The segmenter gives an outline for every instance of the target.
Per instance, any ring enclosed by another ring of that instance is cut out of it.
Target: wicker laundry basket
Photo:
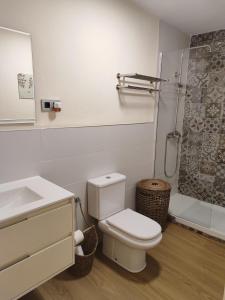
[[[98,242],[98,238],[95,226],[92,226],[83,231],[84,236],[84,240],[81,244],[84,254],[83,256],[75,254],[75,264],[71,267],[68,269],[69,273],[76,277],[81,277],[85,276],[91,271],[93,263],[95,253],[97,248]]]
[[[136,211],[158,222],[161,225],[163,232],[166,228],[170,195],[171,188],[170,184],[162,180],[156,179],[145,179],[137,183],[136,190]]]

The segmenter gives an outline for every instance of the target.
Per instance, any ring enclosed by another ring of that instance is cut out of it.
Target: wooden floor
[[[95,260],[93,270],[87,277],[75,280],[65,272],[41,286],[36,290],[22,298],[24,300],[109,300],[143,300],[147,299],[156,300],[222,300],[225,281],[225,244],[212,240],[174,224],[170,224],[160,245],[149,252],[147,268],[142,272],[136,275],[128,273],[100,254]]]

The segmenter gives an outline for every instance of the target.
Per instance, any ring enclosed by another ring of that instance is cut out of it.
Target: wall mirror
[[[30,34],[17,31],[2,27],[0,27],[0,124],[29,123],[35,123],[35,109],[34,92],[33,69],[32,55],[31,36]]]

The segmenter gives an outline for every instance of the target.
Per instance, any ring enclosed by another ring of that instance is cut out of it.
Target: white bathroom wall
[[[69,128],[22,130],[0,132],[0,182],[15,180],[31,176],[40,175],[73,192],[81,198],[83,206],[87,208],[86,183],[89,178],[116,171],[127,175],[126,202],[126,207],[134,208],[135,192],[135,185],[138,180],[153,177],[155,134],[154,123],[125,125],[73,128],[68,126],[78,126],[90,124],[148,122],[153,120],[153,103],[150,99],[137,102],[134,98],[125,99],[120,103],[115,92],[116,78],[116,72],[141,72],[154,75],[157,66],[158,32],[158,19],[148,14],[128,1],[110,0],[60,0],[54,2],[50,0],[30,1],[1,0],[0,21],[3,26],[15,28],[24,31],[31,32],[33,39],[34,60],[38,126],[45,127],[67,127]],[[178,47],[180,42],[185,40],[183,34],[161,23],[160,30],[160,49],[164,50]],[[53,97],[63,99],[63,112],[56,117],[40,113],[39,99]],[[162,141],[158,140],[156,158],[161,163],[162,159],[161,150],[163,143],[163,135],[171,125],[171,120],[168,116],[168,111],[166,107],[163,113],[164,118],[161,124],[162,128]],[[78,226],[83,229],[84,223],[78,213]]]
[[[189,34],[182,32],[176,28],[167,23],[166,23],[161,20],[159,26],[159,52],[168,51],[173,51],[178,49],[182,49],[190,46],[190,41],[191,37]]]
[[[109,126],[77,128],[47,129],[23,130],[0,132],[0,139],[1,143],[0,152],[0,183],[32,176],[39,175],[71,191],[81,198],[83,207],[87,209],[86,182],[90,178],[117,171],[127,176],[126,197],[126,207],[134,208],[135,192],[135,186],[136,182],[144,178],[152,177],[153,173],[153,152],[154,146],[153,141],[154,129],[152,124],[140,124],[138,125],[131,125]],[[78,209],[78,227],[83,228],[84,225]]]
[[[0,26],[3,26],[31,33],[32,35],[37,116],[37,127],[58,127],[137,123],[152,122],[154,113],[154,101],[152,97],[124,96],[119,97],[116,88],[117,80],[115,75],[119,72],[124,73],[137,72],[156,76],[158,47],[159,19],[128,0],[59,0],[55,1],[49,0],[32,1],[28,0],[0,0]],[[49,115],[40,111],[40,101],[42,99],[54,98],[62,100],[63,108],[61,113]]]
[[[177,187],[178,173],[172,178],[165,177],[164,170],[164,162],[166,134],[174,130],[177,95],[177,87],[176,83],[175,72],[180,72],[181,56],[182,51],[180,49],[188,48],[190,44],[190,36],[181,32],[175,28],[161,21],[160,23],[159,38],[159,52],[162,52],[162,65],[161,76],[170,81],[162,84],[161,89],[158,111],[157,143],[156,146],[156,154],[155,175],[170,182],[175,190]],[[175,168],[176,160],[176,144],[172,142],[168,142],[168,149],[167,170],[169,174],[172,174]],[[182,130],[182,117],[184,102],[184,94],[183,94],[180,100],[180,107],[178,121],[178,128],[181,133]],[[185,83],[185,74],[187,74],[188,51],[185,51],[184,54],[182,74],[183,72],[182,83]],[[185,86],[181,92],[185,93]]]
[[[43,127],[30,130],[17,130],[21,127],[10,127],[8,131],[0,131],[0,183],[32,176],[40,175],[73,192],[81,198],[83,207],[87,209],[86,183],[89,178],[106,174],[112,172],[121,172],[127,176],[126,199],[126,207],[134,208],[135,192],[135,184],[139,179],[153,177],[154,129],[154,123],[130,125],[125,125],[90,127],[80,127],[90,125],[150,122],[154,119],[154,101],[150,98],[123,97],[119,99],[115,87],[117,83],[116,73],[138,72],[155,75],[157,66],[159,22],[157,18],[146,12],[127,0],[120,1],[116,0],[63,0],[55,1],[49,0],[29,1],[1,0],[0,25],[31,33],[33,48],[35,91],[37,107],[37,127]],[[40,98],[60,98],[63,103],[63,112],[55,116],[40,112]],[[78,210],[78,227],[83,228],[84,224]],[[57,129],[48,127],[65,127]]]

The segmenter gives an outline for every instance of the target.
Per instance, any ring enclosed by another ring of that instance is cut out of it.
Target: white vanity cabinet
[[[0,222],[0,300],[12,300],[17,299],[38,286],[74,264],[74,201],[72,196],[66,199],[54,201],[49,205],[36,209],[7,220],[7,222]],[[69,196],[73,194],[68,192]]]

